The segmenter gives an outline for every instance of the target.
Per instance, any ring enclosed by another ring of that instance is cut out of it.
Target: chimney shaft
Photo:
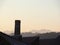
[[[19,20],[15,20],[15,35],[20,35],[20,27],[21,23],[20,25],[21,21]]]

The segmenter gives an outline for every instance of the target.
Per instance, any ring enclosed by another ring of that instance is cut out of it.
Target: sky
[[[59,4],[60,0],[0,0],[0,31],[7,33],[9,33],[9,34],[14,32],[14,24],[15,26],[14,21],[17,20],[21,20],[21,32],[31,32],[29,31],[35,32],[31,30],[37,30],[38,31],[42,29],[47,29],[51,31],[58,32],[60,32],[60,2]]]

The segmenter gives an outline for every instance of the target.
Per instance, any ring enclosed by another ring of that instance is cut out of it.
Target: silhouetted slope
[[[10,42],[10,45],[28,45],[23,42],[21,42],[13,38],[12,37],[1,32],[0,33],[0,37],[3,37],[3,41],[5,41],[1,43],[3,44],[6,40],[7,43],[5,44],[9,44]]]

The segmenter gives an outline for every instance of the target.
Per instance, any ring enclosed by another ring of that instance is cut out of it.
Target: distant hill
[[[26,37],[39,35],[40,37],[40,39],[47,39],[56,38],[59,34],[60,36],[60,33],[53,32],[40,34],[41,33],[32,33],[28,32],[30,33],[22,33],[23,37]]]
[[[49,33],[54,31],[47,29],[42,29],[40,30],[33,30],[30,32],[39,33]]]
[[[47,39],[56,38],[59,34],[60,36],[60,33],[53,32],[47,33],[41,33],[43,34],[38,33],[26,32],[21,34],[23,35],[21,36],[26,37],[36,36],[39,35],[40,37],[40,39]],[[10,34],[13,35],[13,34],[14,33]]]
[[[55,38],[60,35],[60,33],[51,32],[49,33],[39,34],[41,40],[42,39],[48,39]]]

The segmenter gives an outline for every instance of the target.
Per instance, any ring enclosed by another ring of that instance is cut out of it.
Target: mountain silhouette
[[[45,33],[54,32],[48,29],[42,29],[40,30],[34,30],[30,31],[33,32],[36,33],[34,32],[39,33]]]

